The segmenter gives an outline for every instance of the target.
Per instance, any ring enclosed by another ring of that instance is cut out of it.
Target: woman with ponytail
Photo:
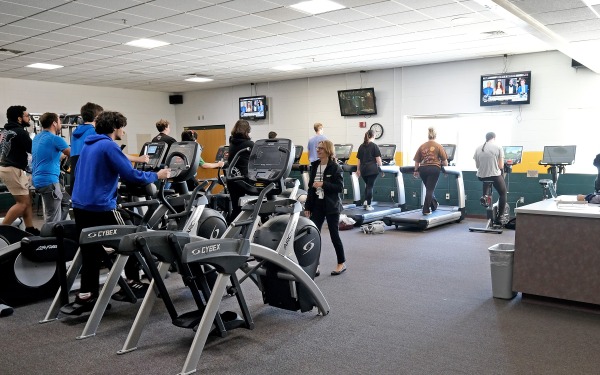
[[[368,130],[365,134],[363,143],[359,147],[357,154],[358,161],[357,168],[357,176],[362,178],[365,183],[365,200],[363,204],[365,210],[370,211],[374,210],[371,204],[373,196],[373,188],[379,172],[379,168],[382,164],[381,154],[377,145],[373,143],[374,137],[374,133],[372,130]]]
[[[414,177],[420,176],[426,188],[426,193],[424,203],[422,210],[423,215],[429,215],[438,208],[438,202],[434,195],[434,191],[441,172],[441,166],[448,166],[448,158],[444,148],[440,144],[435,141],[436,137],[436,131],[431,126],[428,130],[428,141],[422,144],[418,149],[413,159],[415,162],[414,173]]]

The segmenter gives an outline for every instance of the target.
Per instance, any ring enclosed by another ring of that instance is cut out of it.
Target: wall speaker
[[[170,95],[169,98],[169,103],[172,104],[183,104],[183,95]]]

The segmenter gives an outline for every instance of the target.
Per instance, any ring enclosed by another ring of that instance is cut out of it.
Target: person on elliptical
[[[499,195],[499,200],[497,217],[494,218],[494,224],[498,225],[501,224],[499,219],[504,214],[507,198],[507,190],[504,179],[502,174],[504,166],[504,155],[502,147],[496,145],[495,140],[496,135],[493,131],[486,134],[486,142],[482,145],[477,147],[474,156],[477,169],[476,175],[480,181],[492,181],[495,188]],[[488,186],[484,182],[483,187],[483,195],[481,199],[481,205],[488,206],[484,196],[488,194]]]
[[[434,195],[434,191],[438,181],[441,170],[441,166],[448,166],[448,157],[443,146],[435,141],[437,133],[431,126],[428,130],[428,141],[422,144],[418,149],[413,159],[415,163],[414,172],[415,177],[420,176],[426,189],[426,194],[422,211],[423,215],[429,215],[438,208],[438,202]]]
[[[228,160],[229,168],[234,168],[234,170],[229,172],[230,175],[237,175],[246,176],[248,173],[248,165],[250,152],[244,152],[237,161],[235,166],[232,166],[231,163],[237,152],[248,147],[252,149],[254,143],[250,137],[251,127],[247,120],[238,120],[233,127],[229,141],[229,151]],[[228,224],[236,218],[241,212],[241,208],[239,204],[239,199],[245,195],[245,190],[240,186],[234,183],[227,185],[230,196],[232,207],[232,213],[227,217]]]
[[[59,182],[61,157],[69,157],[71,150],[66,141],[60,136],[61,122],[59,116],[55,113],[46,112],[40,117],[40,121],[43,131],[35,136],[32,143],[32,181],[37,193],[41,195],[43,201],[45,221],[47,223],[58,222],[67,218],[70,206],[70,196],[65,190],[65,186]]]
[[[14,199],[16,203],[8,210],[1,224],[10,225],[21,216],[26,226],[26,231],[33,235],[39,235],[40,231],[33,227],[33,223],[32,202],[29,190],[29,180],[26,174],[28,167],[28,155],[32,150],[32,140],[28,132],[25,128],[30,126],[30,117],[25,106],[16,105],[8,108],[6,114],[8,122],[0,132],[0,178]]]
[[[331,275],[339,275],[346,271],[344,247],[339,234],[339,223],[340,215],[343,209],[340,193],[343,191],[343,173],[341,167],[335,160],[335,151],[333,143],[328,140],[322,140],[317,147],[317,154],[319,159],[311,163],[309,186],[305,208],[305,216],[311,219],[320,231],[326,218],[330,235],[336,253],[337,263],[335,270],[331,272]]]
[[[126,182],[141,184],[153,183],[158,179],[165,179],[169,177],[170,169],[165,168],[157,172],[145,172],[134,169],[131,163],[115,141],[122,139],[127,121],[126,117],[118,112],[104,111],[96,117],[96,134],[87,138],[77,164],[77,179],[73,188],[72,203],[78,233],[85,228],[107,225],[117,225],[126,223],[117,208],[116,194],[119,177]],[[92,310],[98,297],[100,265],[105,249],[99,245],[88,245],[81,248],[82,254],[81,287],[74,302],[61,307],[61,312],[71,315],[78,315]],[[139,281],[131,281],[133,292],[137,294],[142,287],[138,285]]]
[[[368,211],[374,211],[373,207],[371,206],[373,195],[373,190],[375,182],[379,174],[379,169],[382,165],[381,153],[378,146],[373,142],[375,135],[373,130],[369,130],[365,133],[363,143],[359,146],[357,154],[358,161],[356,175],[362,178],[365,183],[365,200],[363,204],[364,209]]]
[[[224,162],[221,160],[214,163],[206,163],[200,156],[199,166],[204,169],[210,169],[221,168],[224,166]],[[197,142],[197,133],[193,130],[184,130],[181,135],[181,141],[188,141]],[[189,190],[193,190],[198,184],[195,176],[186,181]]]

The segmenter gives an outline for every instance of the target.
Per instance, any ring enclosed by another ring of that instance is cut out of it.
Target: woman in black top
[[[230,168],[232,168],[230,164],[237,152],[248,147],[252,149],[254,143],[250,138],[250,134],[251,128],[247,120],[238,120],[233,127],[229,141],[229,148],[228,163]],[[241,210],[239,203],[239,199],[246,194],[245,190],[240,186],[234,183],[227,185],[232,205],[232,211],[228,218],[228,224],[232,221],[240,214]],[[229,171],[229,175],[237,175],[246,176],[248,171],[248,165],[250,152],[243,152],[240,156],[234,167],[234,171]]]
[[[373,143],[374,137],[374,133],[372,130],[368,130],[364,136],[364,142],[359,147],[357,154],[358,161],[357,168],[357,176],[362,178],[365,183],[365,200],[363,204],[365,209],[369,211],[373,210],[371,204],[373,196],[373,188],[379,172],[379,168],[382,164],[381,154],[377,145]]]
[[[322,140],[317,147],[317,155],[319,159],[315,161],[311,164],[309,185],[307,200],[305,204],[305,216],[310,217],[320,231],[325,219],[327,220],[330,235],[337,257],[337,266],[335,270],[330,273],[333,275],[339,275],[346,270],[344,248],[339,233],[339,220],[342,209],[342,203],[339,195],[343,190],[343,177],[341,168],[335,159],[335,152],[333,143],[328,140]]]

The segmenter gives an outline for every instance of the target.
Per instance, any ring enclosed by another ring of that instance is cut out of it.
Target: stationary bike
[[[494,233],[499,234],[503,232],[503,228],[510,220],[510,205],[506,202],[502,216],[498,216],[499,208],[499,199],[494,203],[492,203],[493,195],[493,181],[486,181],[488,180],[482,182],[484,183],[486,193],[480,198],[481,205],[486,207],[486,214],[487,222],[485,228],[470,227],[469,231],[473,232]],[[503,176],[506,182],[507,181],[507,177],[512,171],[512,161],[509,160],[504,162],[504,172]]]

